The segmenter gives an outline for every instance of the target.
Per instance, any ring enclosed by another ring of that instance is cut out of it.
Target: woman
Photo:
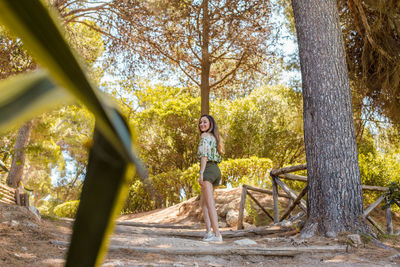
[[[222,242],[222,237],[218,225],[218,218],[215,206],[215,202],[213,196],[214,188],[219,185],[221,178],[221,173],[218,165],[221,161],[221,154],[223,154],[223,143],[221,138],[215,121],[211,116],[206,114],[201,116],[199,120],[199,128],[201,135],[201,139],[198,150],[198,157],[200,161],[199,183],[201,187],[201,201],[200,201],[202,208],[207,231],[203,239],[204,241],[211,242]]]

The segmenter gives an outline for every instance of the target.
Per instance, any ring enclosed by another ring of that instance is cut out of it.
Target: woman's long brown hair
[[[206,116],[210,123],[210,128],[206,131],[210,133],[215,137],[217,144],[217,150],[220,155],[223,155],[225,151],[224,152],[224,147],[223,140],[221,136],[217,125],[214,119],[211,115],[205,114],[200,117],[199,121],[199,123],[201,119],[202,118]],[[200,133],[202,133],[202,131],[200,129],[200,123],[198,125]]]

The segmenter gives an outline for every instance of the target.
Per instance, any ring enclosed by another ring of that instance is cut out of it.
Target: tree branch
[[[210,89],[216,86],[221,83],[225,80],[230,76],[234,74],[239,68],[241,65],[242,60],[245,58],[246,52],[243,52],[242,56],[236,65],[234,69],[233,69],[222,78],[218,81],[213,84],[210,85]]]

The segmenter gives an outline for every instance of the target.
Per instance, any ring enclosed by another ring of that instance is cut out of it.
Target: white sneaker
[[[204,241],[209,242],[223,242],[222,236],[221,235],[218,237],[214,235],[216,234],[212,233],[212,236],[206,239],[203,239]]]
[[[209,231],[205,233],[203,237],[203,241],[205,241],[207,239],[212,237],[213,235],[214,237],[214,233],[211,231]]]

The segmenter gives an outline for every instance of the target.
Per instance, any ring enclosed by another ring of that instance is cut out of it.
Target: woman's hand
[[[204,183],[203,178],[203,174],[205,170],[208,159],[206,156],[202,156],[204,157],[201,157],[200,164],[199,178],[199,182],[200,186],[203,186]]]
[[[203,173],[200,172],[199,177],[199,182],[200,186],[203,186],[204,181],[203,180]]]

